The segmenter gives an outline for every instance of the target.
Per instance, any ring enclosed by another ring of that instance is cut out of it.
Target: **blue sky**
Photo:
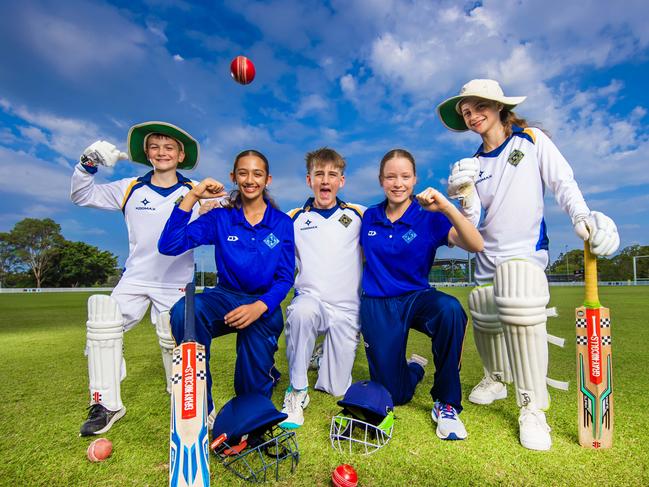
[[[430,185],[444,190],[449,166],[457,159],[470,155],[480,142],[475,134],[456,134],[445,130],[435,115],[435,106],[472,78],[498,78],[508,95],[528,95],[517,112],[547,130],[571,164],[590,208],[605,212],[617,222],[623,247],[634,243],[649,244],[649,132],[647,125],[649,58],[648,5],[642,0],[617,3],[598,1],[486,1],[482,2],[374,0],[300,1],[296,0],[197,2],[150,0],[132,2],[4,0],[0,28],[0,193],[4,203],[0,211],[0,231],[7,231],[23,217],[52,218],[61,224],[66,239],[85,241],[116,253],[123,264],[128,248],[122,214],[76,207],[69,201],[70,175],[82,149],[97,139],[109,140],[124,149],[129,126],[147,120],[165,120],[182,126],[201,141],[201,160],[196,170],[185,174],[195,179],[211,176],[226,181],[235,154],[245,148],[256,148],[268,155],[274,178],[271,191],[284,211],[300,205],[308,195],[303,159],[305,152],[327,144],[346,156],[348,167],[343,199],[368,205],[380,201],[382,193],[377,181],[378,162],[384,153],[395,146],[409,149],[418,161],[419,190]],[[567,218],[548,193],[546,211],[552,257],[580,245]],[[229,62],[240,53],[253,59],[258,75],[251,85],[239,86],[229,77]],[[142,175],[144,166],[122,161],[112,170],[100,169],[99,181]],[[438,256],[462,255],[458,250],[443,250]]]

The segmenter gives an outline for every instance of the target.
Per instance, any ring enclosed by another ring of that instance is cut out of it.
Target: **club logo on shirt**
[[[230,235],[227,237],[227,241],[231,242],[235,242],[239,240],[238,237],[239,236]]]
[[[368,231],[367,235],[370,237],[374,236],[378,233],[377,232],[373,230],[369,230],[371,231]]]
[[[411,229],[401,237],[409,244],[417,237],[417,234]]]
[[[517,166],[524,157],[524,153],[517,149],[515,149],[510,155],[507,160],[508,163],[515,167]]]
[[[263,241],[268,247],[272,249],[273,248],[280,242],[278,238],[272,233],[270,233]]]
[[[352,222],[352,220],[348,215],[344,214],[338,220],[344,227],[348,227]]]

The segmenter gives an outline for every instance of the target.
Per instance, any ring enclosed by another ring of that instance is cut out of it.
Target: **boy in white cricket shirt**
[[[352,382],[351,373],[359,337],[359,294],[362,269],[362,256],[359,240],[359,235],[364,207],[343,202],[337,198],[337,193],[345,184],[345,160],[335,151],[326,147],[306,154],[307,184],[314,192],[302,207],[287,212],[294,222],[297,272],[295,283],[295,296],[287,310],[285,330],[290,379],[290,384],[285,394],[282,412],[288,414],[288,418],[280,425],[285,428],[298,428],[304,421],[303,411],[309,403],[307,371],[317,336],[324,335],[323,352],[315,388],[336,396],[342,396]]]
[[[76,205],[111,210],[121,210],[125,218],[129,240],[129,253],[121,279],[110,295],[94,295],[89,298],[86,349],[88,358],[90,401],[88,417],[80,429],[81,437],[104,433],[126,413],[120,394],[120,382],[127,376],[122,354],[123,333],[136,325],[142,319],[151,303],[151,320],[155,325],[161,349],[168,390],[171,370],[171,354],[175,344],[170,329],[168,311],[183,294],[184,285],[193,278],[194,259],[191,251],[176,257],[161,255],[157,248],[158,239],[172,210],[195,183],[178,173],[177,169],[194,169],[198,162],[199,146],[196,140],[183,130],[165,122],[148,122],[132,126],[128,135],[128,156],[106,141],[98,141],[89,146],[83,153],[72,177],[71,199]],[[100,165],[113,166],[119,159],[128,159],[154,168],[139,178],[127,178],[106,184],[95,184],[94,177]]]

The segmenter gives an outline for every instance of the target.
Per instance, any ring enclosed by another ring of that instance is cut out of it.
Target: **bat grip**
[[[186,284],[185,291],[185,315],[184,332],[185,336],[183,341],[196,341],[195,320],[194,302],[195,292],[195,284],[193,281]]]
[[[585,305],[588,307],[592,307],[596,308],[601,306],[598,295],[597,258],[591,253],[588,241],[584,241],[584,271],[585,293]]]

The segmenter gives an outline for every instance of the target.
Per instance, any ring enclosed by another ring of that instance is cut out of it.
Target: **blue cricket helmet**
[[[299,451],[294,432],[287,432],[277,425],[286,419],[287,415],[277,410],[269,398],[257,393],[250,393],[234,397],[221,408],[214,420],[212,442],[210,447],[223,466],[244,480],[255,482],[261,482],[273,479],[278,480],[294,472],[299,460]]]
[[[280,423],[286,419],[288,415],[277,410],[271,400],[261,394],[251,393],[235,397],[225,404],[218,413],[214,421],[211,438],[216,439],[225,434],[229,444],[239,444],[242,437],[258,430],[267,428]]]
[[[381,421],[388,413],[394,409],[393,401],[388,390],[378,382],[364,380],[352,384],[347,390],[343,398],[337,404],[365,420],[377,420]]]
[[[332,418],[330,429],[330,439],[332,447],[342,452],[371,454],[383,447],[389,442],[392,437],[394,424],[393,401],[389,392],[386,388],[377,382],[364,380],[350,385],[343,398],[337,404],[344,408],[340,413]]]

